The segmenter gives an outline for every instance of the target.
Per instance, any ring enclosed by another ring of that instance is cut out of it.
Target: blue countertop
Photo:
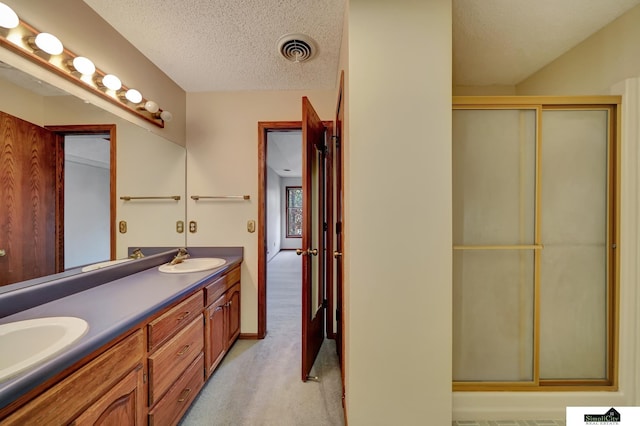
[[[228,271],[242,262],[242,248],[236,248],[223,252],[202,248],[196,249],[188,248],[193,257],[215,256],[226,259],[227,263],[220,268],[213,270],[180,274],[167,274],[158,271],[157,266],[166,262],[166,257],[159,256],[154,264],[146,269],[18,312],[0,319],[0,324],[36,318],[60,316],[72,316],[81,318],[88,322],[89,328],[85,335],[72,345],[56,356],[17,376],[0,383],[0,408],[4,407],[29,391],[133,328],[160,311],[195,291],[207,281]],[[86,278],[90,279],[98,274],[87,273]],[[9,348],[0,348],[3,352]],[[118,266],[109,269],[115,270]]]

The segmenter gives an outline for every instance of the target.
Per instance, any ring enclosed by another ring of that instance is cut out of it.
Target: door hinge
[[[336,222],[335,227],[335,232],[336,234],[340,234],[342,231],[342,222]]]
[[[341,144],[341,141],[339,136],[335,135],[330,138],[335,141],[335,144],[334,144],[336,148],[340,148]]]
[[[325,298],[322,302],[322,308],[326,309],[327,307],[327,301]]]
[[[335,318],[338,323],[341,319],[340,310],[336,310],[335,314]]]
[[[327,231],[328,229],[328,225],[325,221],[323,224],[323,231]]]
[[[326,154],[327,150],[327,146],[324,144],[316,144],[316,149],[323,154]]]

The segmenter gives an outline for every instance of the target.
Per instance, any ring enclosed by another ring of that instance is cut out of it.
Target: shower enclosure
[[[499,97],[484,98],[454,97],[453,118],[453,372],[454,390],[513,390],[549,387],[573,389],[615,388],[616,340],[616,300],[617,278],[616,261],[618,186],[618,97],[560,98]]]

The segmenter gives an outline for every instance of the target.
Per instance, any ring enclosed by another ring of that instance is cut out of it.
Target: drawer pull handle
[[[177,318],[177,321],[181,321],[188,317],[190,313],[190,311],[186,311],[183,315]]]
[[[183,356],[190,348],[190,344],[186,345],[176,354],[179,356]]]
[[[179,400],[178,398],[178,402],[184,402],[191,391],[191,389],[189,388],[185,388],[181,394]]]

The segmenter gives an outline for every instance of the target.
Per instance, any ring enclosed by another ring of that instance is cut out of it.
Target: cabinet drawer
[[[195,320],[194,320],[148,358],[149,374],[149,405],[152,406],[167,390],[197,356],[203,351],[204,343],[204,337],[203,318],[201,312]]]
[[[87,404],[92,403],[104,394],[124,376],[142,361],[144,347],[142,331],[138,330],[54,386],[2,421],[2,425],[52,425],[67,424],[85,408]]]
[[[202,353],[188,368],[182,376],[170,388],[167,393],[149,413],[149,426],[159,425],[162,426],[176,424],[197,395],[204,383],[204,358]]]
[[[159,346],[178,330],[202,312],[203,304],[202,292],[198,291],[193,295],[169,310],[159,317],[152,321],[148,325],[148,340],[149,352]]]
[[[205,287],[205,306],[208,306],[218,299],[222,294],[234,284],[240,281],[240,266],[235,268]]]

